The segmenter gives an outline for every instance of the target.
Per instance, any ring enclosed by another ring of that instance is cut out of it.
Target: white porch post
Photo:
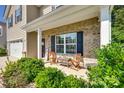
[[[41,42],[42,38],[42,32],[40,28],[38,28],[37,31],[37,56],[39,60],[42,56],[42,44],[41,46],[42,40]]]
[[[101,6],[100,13],[100,47],[102,48],[103,45],[107,45],[107,44],[111,43],[111,17],[110,6]]]

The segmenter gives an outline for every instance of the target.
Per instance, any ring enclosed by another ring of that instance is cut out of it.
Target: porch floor
[[[47,61],[45,61],[45,67],[53,67],[57,68],[67,75],[72,75],[70,74],[75,75],[78,77],[82,78],[87,79],[87,73],[86,75],[87,71],[87,66],[92,65],[90,66],[95,65],[97,64],[97,60],[95,59],[88,58],[84,58],[84,68],[82,62],[81,63],[81,69],[77,70],[73,68],[68,67],[60,65],[59,63],[57,64],[52,64],[52,65]]]

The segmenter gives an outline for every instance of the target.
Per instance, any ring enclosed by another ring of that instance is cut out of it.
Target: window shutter
[[[81,53],[82,57],[83,55],[83,32],[81,31],[82,32],[77,32],[77,53]]]
[[[11,26],[13,26],[13,15],[11,15]]]
[[[51,36],[51,51],[55,52],[55,36]]]
[[[20,21],[22,21],[22,5],[20,5]]]

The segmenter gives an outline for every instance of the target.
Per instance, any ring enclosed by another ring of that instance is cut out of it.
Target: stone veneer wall
[[[62,34],[66,33],[73,32],[83,31],[84,35],[83,38],[84,52],[83,50],[84,57],[91,58],[95,58],[95,55],[94,50],[95,50],[100,47],[100,23],[98,22],[98,18],[96,17],[94,18],[93,18],[79,22],[67,25],[66,25],[59,27],[47,30],[43,32],[43,36],[45,39],[45,41],[46,45],[45,43],[46,48],[49,48],[50,50],[51,44],[51,36],[54,35]]]

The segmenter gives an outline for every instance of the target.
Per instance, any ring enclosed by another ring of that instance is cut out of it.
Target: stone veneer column
[[[42,32],[40,28],[38,28],[37,31],[37,57],[39,60],[42,56],[42,44],[41,46],[42,40],[41,42],[42,38]]]
[[[102,48],[103,45],[107,45],[107,44],[111,43],[111,17],[110,6],[101,6],[100,13],[100,47]]]

